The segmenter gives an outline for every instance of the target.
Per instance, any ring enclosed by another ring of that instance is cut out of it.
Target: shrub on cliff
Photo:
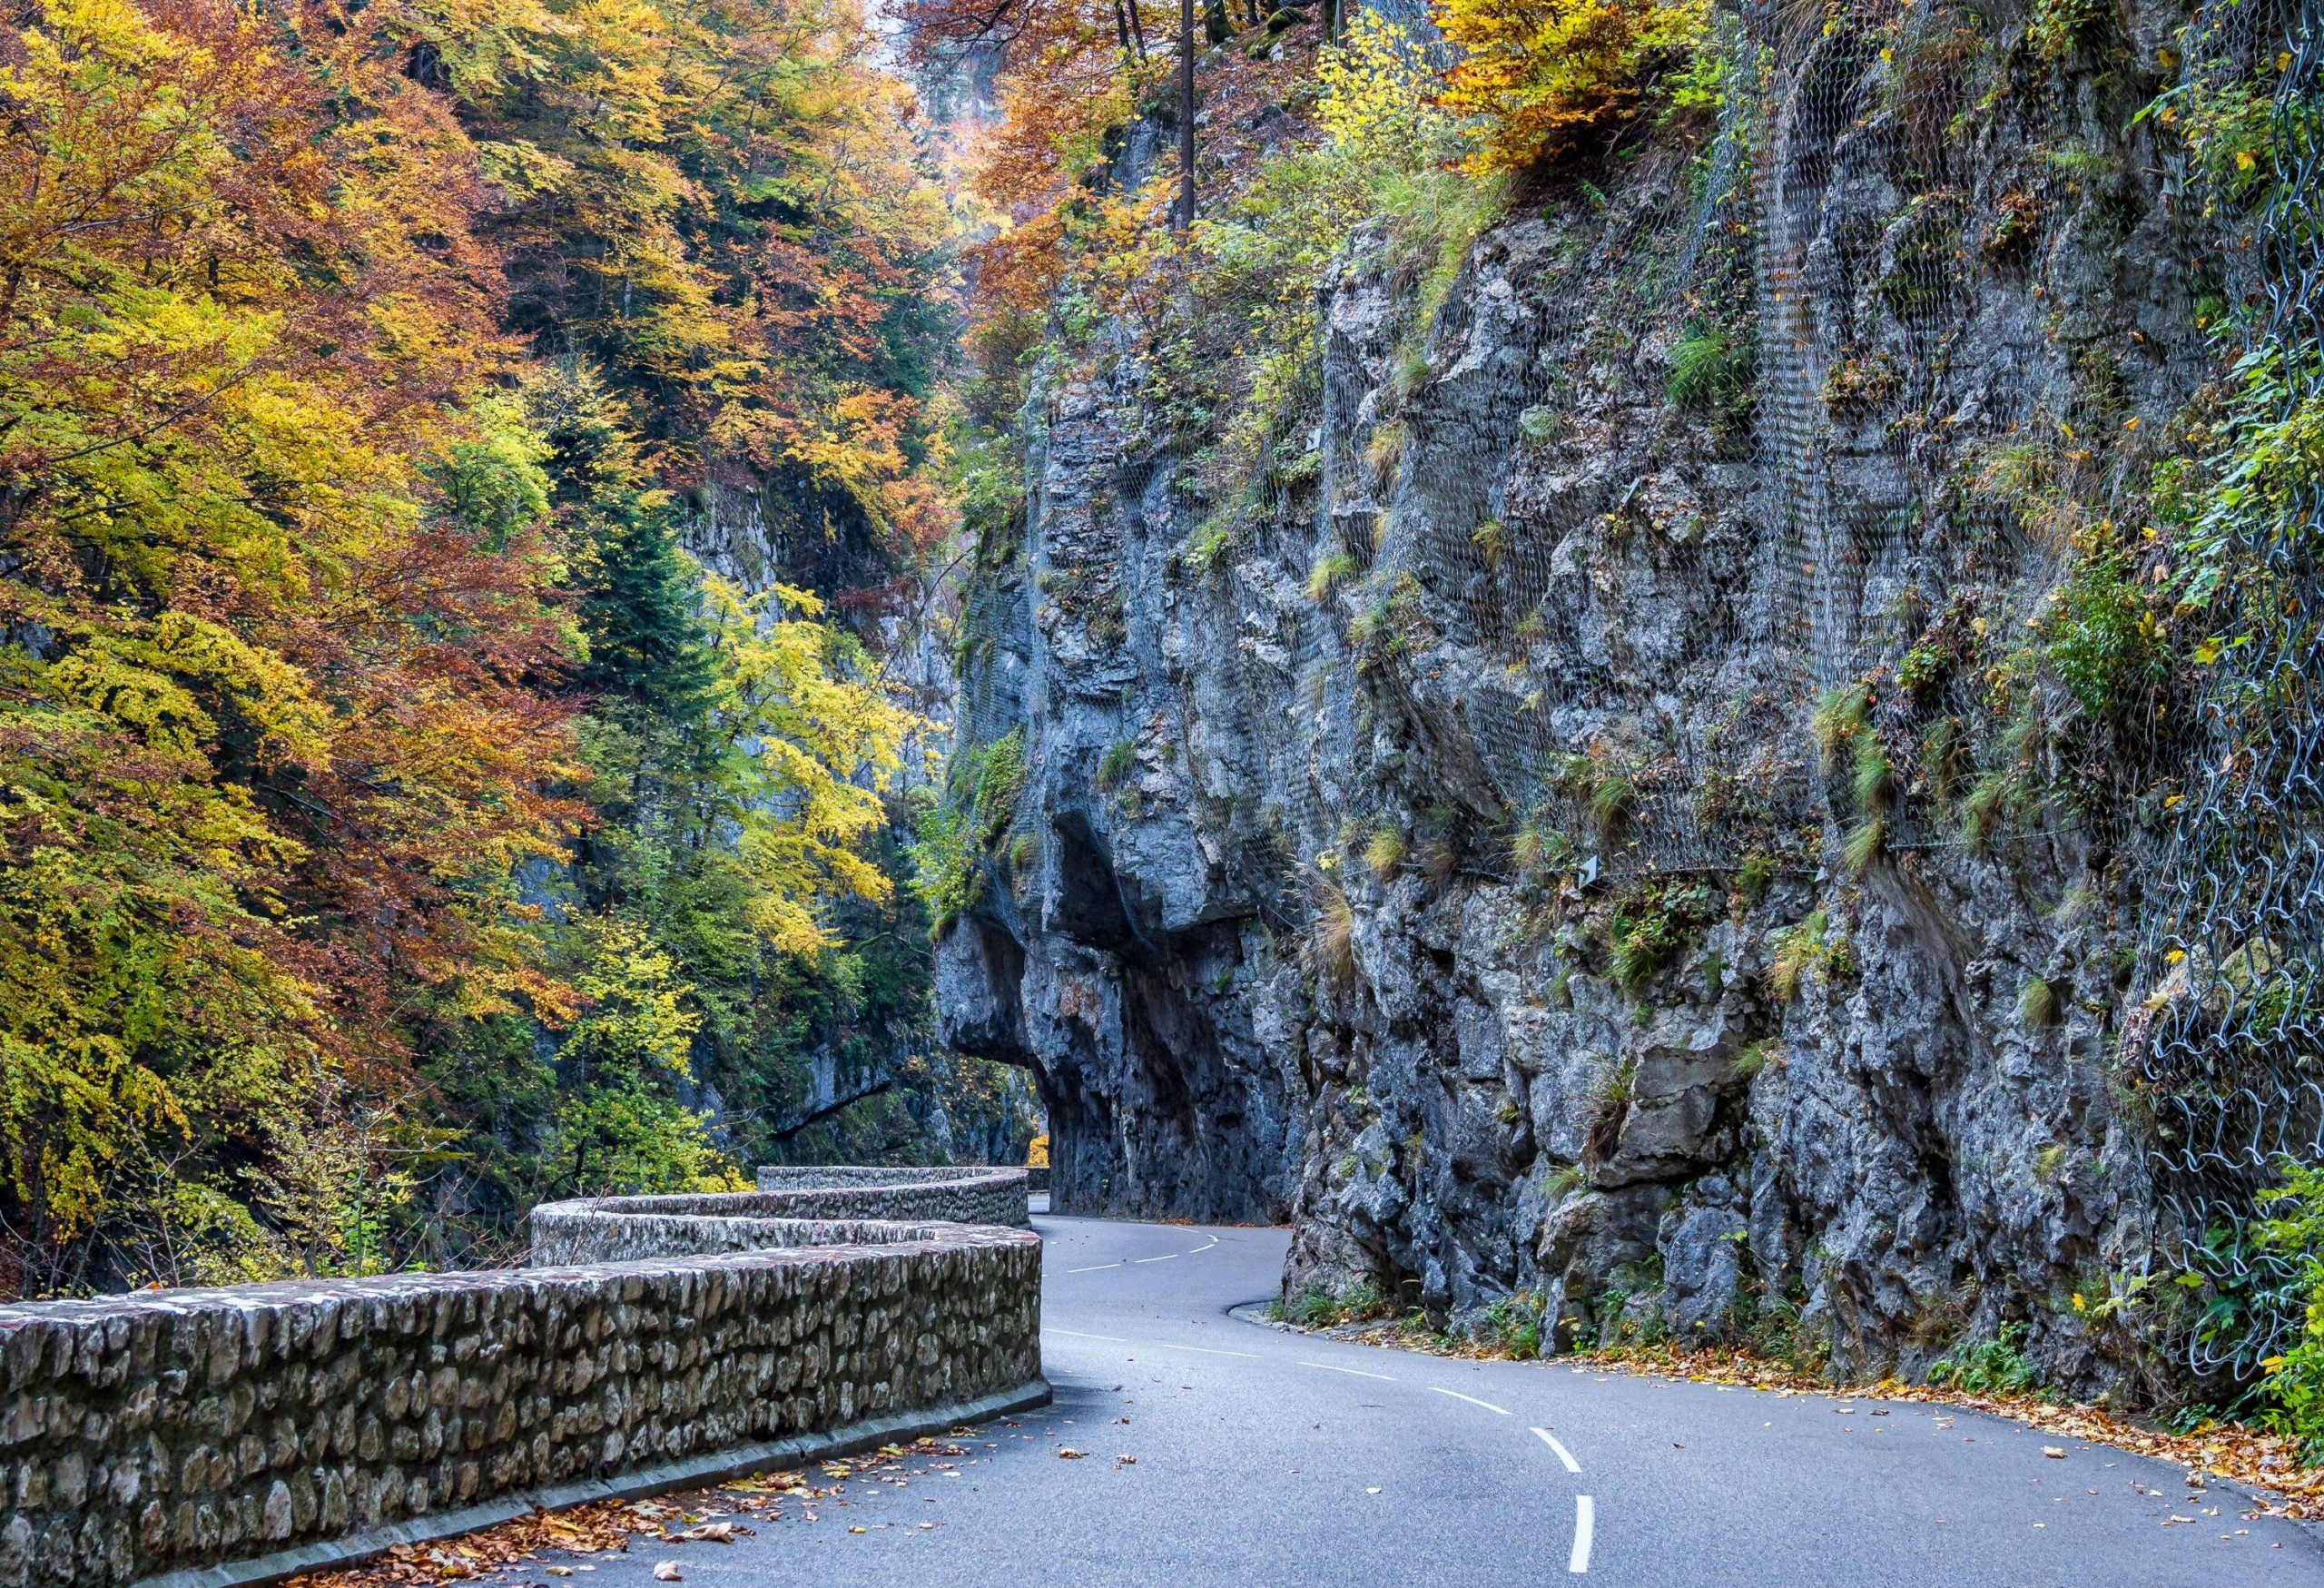
[[[1679,107],[1713,103],[1718,93],[1713,59],[1704,49],[1711,25],[1706,0],[1437,0],[1434,18],[1446,39],[1462,52],[1443,91],[1444,108],[1471,120],[1466,168],[1478,176],[1524,171],[1545,160],[1557,158],[1659,100]]]
[[[2307,1304],[2304,1321],[2284,1350],[2262,1362],[2261,1393],[2270,1407],[2264,1419],[2279,1432],[2300,1440],[2303,1458],[2311,1463],[2324,1461],[2324,1172],[2285,1160],[2283,1184],[2262,1199],[2270,1218],[2253,1227],[2254,1243],[2262,1253],[2292,1269],[2296,1288]]]

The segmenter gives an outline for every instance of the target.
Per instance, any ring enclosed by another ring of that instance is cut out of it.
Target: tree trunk
[[[1190,228],[1196,211],[1195,168],[1196,148],[1195,113],[1194,0],[1180,0],[1179,61],[1179,148],[1182,168],[1178,225],[1181,232]]]

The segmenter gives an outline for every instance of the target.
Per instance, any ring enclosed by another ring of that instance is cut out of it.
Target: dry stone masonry
[[[559,1504],[711,1477],[1047,1399],[1039,1356],[1039,1239],[1024,1224],[1023,1171],[947,1171],[890,1184],[883,1171],[818,1172],[829,1185],[773,1177],[780,1189],[737,1196],[609,1198],[538,1208],[527,1269],[183,1290],[0,1307],[0,1584],[255,1582]],[[835,1189],[911,1221],[802,1219]],[[992,1218],[975,1225],[941,1217],[970,1209]]]
[[[1023,1226],[1027,1221],[1027,1171],[1016,1168],[968,1172],[958,1169],[888,1169],[844,1167],[763,1167],[756,1173],[760,1193],[786,1198],[792,1217],[833,1218],[920,1218]]]

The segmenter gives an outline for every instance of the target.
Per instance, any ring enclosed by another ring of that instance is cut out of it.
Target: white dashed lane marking
[[[1492,1404],[1459,1392],[1437,1386],[1430,1386],[1433,1392],[1465,1402],[1501,1415],[1506,1416],[1511,1414],[1505,1409]]]
[[[1069,1274],[1083,1274],[1114,1268],[1124,1265],[1121,1261],[1066,1270]]]
[[[1106,1343],[1127,1344],[1133,1343],[1120,1337],[1084,1333],[1073,1330],[1045,1327],[1041,1333]]]
[[[1531,1430],[1551,1449],[1570,1474],[1579,1475],[1582,1468],[1567,1448],[1553,1435],[1542,1428],[1535,1427]]]
[[[1306,1367],[1359,1376],[1384,1382],[1395,1382],[1392,1376],[1309,1361],[1299,1361],[1297,1365]]]
[[[1569,1563],[1569,1573],[1576,1574],[1585,1573],[1588,1570],[1594,1532],[1594,1503],[1590,1495],[1577,1495],[1576,1500],[1576,1524],[1574,1540]]]
[[[1174,1259],[1184,1254],[1171,1253],[1160,1256],[1132,1260],[1138,1264],[1149,1264]]]

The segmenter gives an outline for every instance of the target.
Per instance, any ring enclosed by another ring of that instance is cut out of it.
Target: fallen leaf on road
[[[683,1582],[683,1575],[678,1563],[675,1561],[664,1561],[656,1563],[653,1570],[653,1575],[655,1580],[665,1582]]]
[[[1057,1452],[1059,1459],[1068,1460],[1081,1459],[1085,1457],[1086,1452],[1069,1447],[1062,1447]]]
[[[851,1525],[848,1530],[851,1534],[863,1534],[867,1533],[867,1529],[861,1525]]]
[[[570,1566],[557,1565],[546,1568],[547,1574],[560,1577],[573,1575],[573,1570]]]
[[[1380,1487],[1375,1486],[1366,1488],[1367,1494],[1377,1494],[1382,1492]]]
[[[691,1542],[713,1542],[732,1544],[735,1538],[735,1525],[730,1521],[719,1521],[688,1528],[675,1535],[679,1539]]]
[[[2063,1447],[2045,1445],[2041,1448],[2043,1455],[2051,1459],[2063,1460],[2067,1458],[2067,1452]]]

